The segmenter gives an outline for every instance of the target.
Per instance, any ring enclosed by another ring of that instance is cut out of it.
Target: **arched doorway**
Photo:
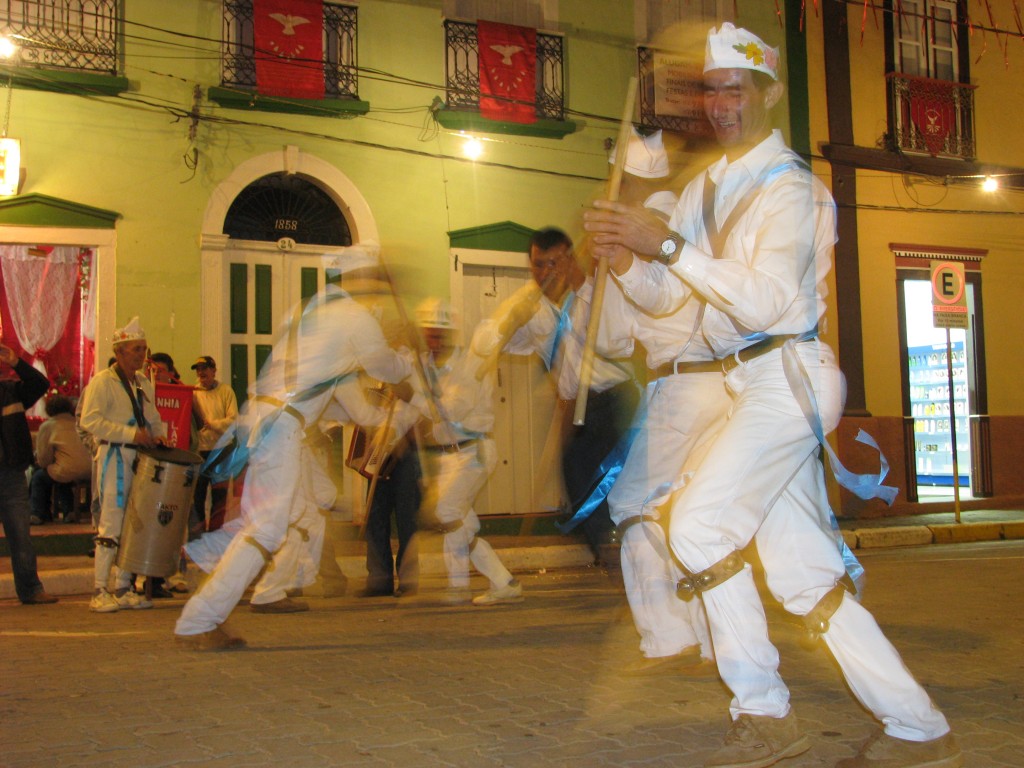
[[[288,146],[282,153],[272,153],[244,162],[213,193],[204,218],[204,232],[202,236],[202,290],[203,298],[202,353],[216,357],[221,377],[233,387],[240,402],[245,400],[247,389],[270,350],[276,330],[288,308],[324,285],[320,257],[325,251],[377,238],[377,227],[362,196],[346,176],[326,162]]]

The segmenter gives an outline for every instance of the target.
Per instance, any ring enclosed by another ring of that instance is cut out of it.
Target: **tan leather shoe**
[[[310,607],[308,603],[286,597],[273,602],[257,604],[253,603],[250,604],[251,610],[256,613],[281,614],[295,613],[308,611]]]
[[[792,757],[808,750],[810,745],[806,737],[800,730],[796,717],[791,713],[783,718],[777,718],[742,714],[735,720],[726,736],[724,745],[705,762],[705,768],[765,768],[785,758]]]
[[[188,650],[201,651],[214,651],[240,649],[246,646],[244,639],[230,635],[220,625],[210,631],[194,635],[175,635],[175,640],[178,645]]]

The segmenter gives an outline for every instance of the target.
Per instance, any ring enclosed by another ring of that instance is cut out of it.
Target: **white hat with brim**
[[[145,333],[140,324],[138,316],[135,316],[122,328],[115,330],[112,340],[113,345],[145,339]]]
[[[710,30],[707,39],[704,72],[719,69],[747,69],[764,73],[774,80],[778,80],[779,50],[766,45],[760,38],[745,29],[735,27],[731,22],[724,22],[719,28]]]
[[[639,135],[633,126],[626,148],[626,155],[624,163],[624,171],[634,176],[645,178],[662,178],[668,176],[670,170],[667,154],[664,147],[661,129],[645,137]],[[618,146],[610,154],[609,163],[614,164],[617,156]]]

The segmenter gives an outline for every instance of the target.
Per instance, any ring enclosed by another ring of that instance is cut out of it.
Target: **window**
[[[0,0],[0,33],[15,38],[18,48],[15,61],[16,66],[116,75],[121,53],[119,46],[119,27],[122,10],[120,0]]]
[[[447,105],[450,110],[478,110],[480,97],[477,28],[476,23],[448,20],[445,22],[446,38],[446,73]],[[539,119],[564,120],[563,41],[560,36],[537,32],[537,55],[536,114]]]
[[[957,22],[956,3],[952,0],[902,0],[894,16],[895,64],[896,70],[906,75],[955,82],[959,80],[958,52],[955,26]]]
[[[887,21],[887,32],[891,37],[888,83],[890,135],[893,149],[904,152],[973,160],[976,151],[974,126],[973,87],[968,81],[968,62],[956,41],[966,38],[967,32],[957,13],[957,3],[952,0],[903,0],[892,4]]]
[[[328,98],[358,99],[357,69],[357,8],[326,1],[323,5],[323,35],[325,94]],[[223,17],[224,35],[222,70],[222,85],[237,89],[256,90],[256,80],[254,28],[252,0],[225,0]]]

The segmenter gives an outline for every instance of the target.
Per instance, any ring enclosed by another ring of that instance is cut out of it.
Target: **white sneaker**
[[[473,599],[474,605],[490,605],[519,602],[523,600],[523,591],[521,583],[514,578],[510,583],[503,587],[489,590]]]
[[[132,590],[129,589],[122,594],[113,596],[120,609],[148,609],[153,607],[153,603]]]
[[[117,600],[111,593],[106,590],[99,590],[91,599],[89,605],[89,610],[93,612],[104,613],[115,612],[119,610],[120,606]]]

